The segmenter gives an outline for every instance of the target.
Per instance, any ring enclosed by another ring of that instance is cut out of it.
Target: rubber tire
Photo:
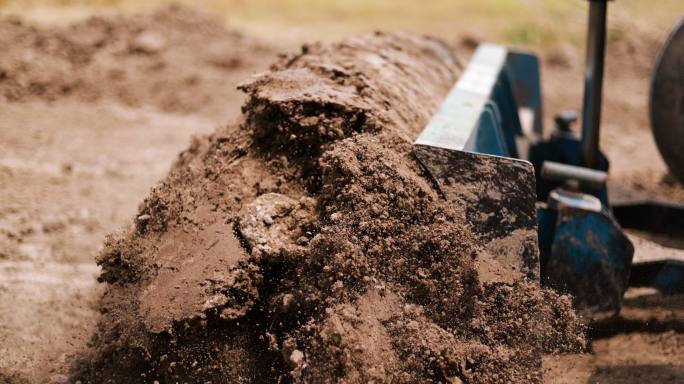
[[[658,149],[671,172],[680,182],[684,184],[684,15],[676,25],[660,52],[656,64],[652,78],[650,96],[650,111],[651,127]]]

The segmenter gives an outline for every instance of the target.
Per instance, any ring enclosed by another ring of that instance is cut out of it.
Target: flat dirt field
[[[529,347],[525,338],[540,338],[545,346],[542,372],[527,379],[555,383],[684,383],[684,295],[665,296],[647,289],[629,289],[620,316],[590,328],[586,349],[566,298],[522,284],[509,297],[501,287],[479,290],[472,263],[441,259],[430,265],[415,265],[410,256],[423,254],[418,244],[475,255],[478,240],[461,220],[462,210],[445,207],[405,154],[407,148],[458,76],[479,41],[489,39],[537,49],[542,60],[545,124],[550,128],[555,112],[579,108],[582,95],[582,21],[564,35],[541,21],[539,29],[555,37],[549,40],[533,28],[474,27],[472,22],[448,35],[442,30],[380,20],[379,25],[437,34],[445,43],[411,34],[373,34],[347,40],[342,45],[301,45],[367,31],[365,26],[305,28],[300,24],[317,15],[260,19],[246,11],[230,16],[230,7],[209,1],[209,11],[171,4],[140,12],[125,1],[119,8],[94,9],[79,4],[60,7],[38,3],[27,9],[0,0],[0,383],[162,382],[223,377],[226,382],[321,382],[332,373],[345,372],[347,382],[508,382],[522,382],[535,362],[519,354]],[[647,113],[649,78],[658,50],[681,9],[666,2],[668,9],[644,21],[622,11],[610,31],[605,77],[602,146],[612,165],[610,182],[684,203],[684,187],[669,175],[652,138]],[[232,272],[206,280],[214,286],[194,293],[193,279],[204,279],[208,268],[183,257],[202,245],[209,260],[217,243],[229,250],[233,231],[241,235],[232,265],[212,265]],[[382,54],[393,58],[395,74],[353,64],[376,52],[396,45]],[[408,260],[377,261],[387,254],[408,248]],[[383,212],[380,190],[397,199],[396,204]],[[269,211],[267,229],[249,221]],[[452,292],[466,298],[454,304],[441,299]],[[370,240],[355,228],[362,222],[375,237]],[[448,366],[461,358],[469,368]],[[294,234],[281,239],[278,227]],[[444,243],[458,235],[462,243]],[[391,75],[406,77],[394,84]],[[466,315],[471,323],[459,328]]]

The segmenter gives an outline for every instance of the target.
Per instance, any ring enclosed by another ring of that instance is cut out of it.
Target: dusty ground
[[[136,31],[118,31],[111,35],[112,44],[94,50],[94,57],[85,70],[92,74],[82,93],[79,89],[69,95],[48,96],[44,93],[16,92],[25,95],[18,101],[7,101],[8,90],[22,87],[0,80],[0,105],[0,219],[0,365],[3,370],[24,372],[31,382],[43,382],[53,374],[66,372],[66,356],[82,348],[96,321],[95,299],[102,293],[95,279],[100,272],[93,262],[107,235],[126,225],[151,185],[165,173],[180,150],[187,147],[193,134],[210,132],[236,116],[243,98],[235,89],[237,82],[265,67],[276,55],[270,50],[225,29],[211,17],[167,10],[154,19],[144,18],[136,23],[154,31],[177,27],[182,37],[165,35],[171,44],[150,55],[115,51],[137,36]],[[18,45],[16,40],[3,33],[3,51],[16,52],[13,56],[3,55],[2,64],[21,59],[20,54],[34,54],[47,61],[50,55],[32,47],[35,42],[27,41],[12,51],[7,45]],[[111,68],[124,74],[119,81],[124,89],[123,99],[115,93],[108,79],[96,76],[98,72]],[[178,92],[178,75],[200,78],[193,93]],[[227,66],[204,60],[201,56],[215,54],[205,47],[212,42],[219,53],[227,55]],[[1,27],[35,38],[36,34],[3,18]],[[79,72],[69,73],[68,59],[61,56],[59,63],[71,79],[80,79]],[[19,80],[29,84],[37,70],[26,67]],[[43,34],[53,44],[60,46],[57,32],[47,31]],[[151,63],[166,63],[166,69],[144,70]],[[58,33],[77,38],[79,33],[64,29]],[[97,30],[98,19],[80,25],[94,25]],[[181,96],[190,103],[176,102]]]
[[[0,368],[8,373],[19,372],[33,382],[44,382],[66,372],[69,355],[82,349],[97,320],[95,301],[101,291],[94,279],[98,272],[92,260],[102,246],[105,235],[129,224],[147,190],[166,172],[178,152],[188,146],[190,134],[209,132],[238,115],[242,99],[233,86],[248,74],[265,68],[275,55],[270,49],[236,49],[242,53],[224,60],[196,60],[197,41],[180,41],[176,49],[156,48],[155,38],[142,39],[144,49],[161,50],[151,55],[168,61],[171,72],[145,71],[153,63],[127,44],[106,50],[95,60],[104,64],[83,69],[84,79],[99,79],[102,71],[130,64],[130,75],[141,88],[127,92],[109,92],[117,87],[131,88],[125,80],[87,81],[64,94],[64,88],[23,87],[0,81],[4,96],[0,110],[0,332]],[[593,354],[545,358],[546,378],[549,382],[584,383],[679,382],[684,376],[683,304],[680,297],[669,298],[648,292],[629,292],[635,297],[627,301],[622,319],[595,331],[600,338],[592,343]],[[684,188],[670,181],[650,135],[646,116],[647,78],[661,36],[643,37],[612,47],[608,59],[603,145],[613,165],[613,180],[684,201]],[[546,112],[578,107],[581,96],[581,60],[575,59],[573,48],[560,45],[545,54]],[[210,33],[224,52],[226,44],[253,47],[254,41],[215,31]],[[178,73],[198,93],[182,94],[177,100],[164,97],[179,86],[173,76]],[[142,31],[118,31],[121,40],[128,43]],[[197,29],[197,38],[204,42],[206,30]],[[69,72],[69,57],[60,59]],[[47,54],[39,48],[31,51],[33,55]],[[30,66],[21,76],[32,76]],[[208,79],[193,80],[193,73]],[[202,51],[209,58],[215,53]],[[62,81],[62,72],[55,74]]]

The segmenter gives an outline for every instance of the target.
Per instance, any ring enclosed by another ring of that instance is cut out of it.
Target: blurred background
[[[380,29],[403,29],[427,33],[451,40],[464,34],[517,46],[544,47],[562,42],[578,46],[583,43],[586,19],[587,0],[483,0],[467,1],[445,0],[346,0],[342,1],[320,0],[197,0],[175,2],[202,7],[221,16],[232,26],[267,40],[275,40],[279,43],[335,39],[351,33]],[[150,10],[170,1],[164,0],[0,0],[0,11],[18,14],[39,22],[66,23],[96,12],[124,11],[129,12]],[[670,28],[682,10],[682,0],[661,0],[656,2],[639,0],[619,0],[612,3],[609,12],[609,41],[617,41],[633,34],[658,34]]]
[[[0,0],[0,383],[65,382],[70,357],[84,349],[95,329],[102,286],[94,279],[100,272],[94,261],[106,236],[130,225],[138,204],[167,172],[180,151],[188,147],[192,135],[207,134],[239,117],[244,95],[236,90],[237,83],[275,62],[280,52],[296,51],[303,42],[334,41],[352,34],[378,30],[409,30],[437,36],[451,44],[465,63],[479,42],[487,41],[533,50],[541,58],[546,130],[551,129],[556,112],[580,108],[588,0],[221,0],[173,1],[189,7],[168,7],[169,0]],[[611,182],[684,202],[684,188],[670,176],[650,133],[648,114],[649,82],[656,56],[667,34],[684,12],[684,0],[619,0],[610,2],[601,144],[611,161]],[[591,343],[591,354],[545,357],[545,378],[551,383],[682,383],[684,378],[684,296],[664,296],[652,291],[629,290],[620,318]]]

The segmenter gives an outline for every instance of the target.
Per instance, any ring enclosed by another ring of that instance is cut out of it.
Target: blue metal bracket
[[[434,179],[444,197],[465,207],[467,217],[475,234],[479,236],[494,259],[500,262],[499,267],[519,272],[518,276],[539,281],[539,267],[535,205],[535,179],[534,170],[530,162],[520,159],[516,139],[523,135],[518,113],[518,104],[513,87],[515,82],[508,64],[511,53],[505,47],[487,44],[480,46],[460,78],[443,103],[413,145],[413,154]],[[482,276],[499,276],[503,274],[483,272]],[[490,265],[481,264],[483,268],[495,268]]]
[[[581,160],[581,139],[567,129],[557,131],[548,139],[543,136],[540,64],[535,55],[492,44],[479,45],[473,57],[439,109],[414,143],[413,153],[434,179],[445,198],[459,202],[466,210],[466,215],[476,234],[482,238],[486,248],[508,268],[520,271],[529,278],[538,279],[540,275],[543,283],[573,294],[578,308],[601,311],[618,309],[627,285],[645,284],[667,290],[682,289],[681,263],[657,264],[634,264],[634,270],[640,276],[630,275],[634,247],[611,212],[605,182],[589,184],[578,175],[586,176],[588,171],[605,175],[609,165],[607,159],[599,151],[597,170],[583,171]],[[503,211],[515,218],[501,216]],[[546,178],[542,171],[547,162]]]
[[[541,131],[541,92],[539,82],[539,65],[537,57],[527,53],[512,51],[502,46],[490,44],[484,44],[479,46],[464,72],[437,112],[416,141],[416,144],[442,148],[504,157],[519,158],[522,151],[518,148],[516,138],[524,135],[519,110],[526,110],[525,114],[532,117],[531,126],[536,130]]]

